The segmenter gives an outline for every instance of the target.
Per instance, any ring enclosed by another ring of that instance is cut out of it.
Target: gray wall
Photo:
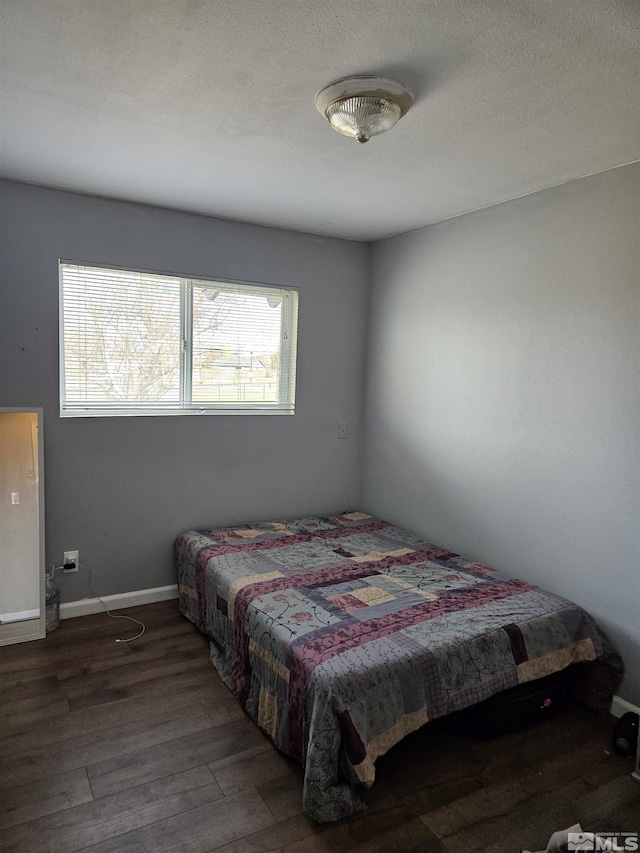
[[[638,379],[640,308],[638,247],[640,167],[623,168],[378,243],[374,247],[370,324],[367,425],[361,501],[359,487],[369,248],[359,244],[76,195],[0,181],[0,406],[44,406],[47,561],[59,563],[64,549],[80,548],[82,562],[92,568],[95,591],[103,595],[173,583],[171,543],[178,532],[194,526],[340,510],[358,505],[432,538],[435,542],[566,595],[590,609],[622,649],[629,671],[621,695],[640,703]],[[66,419],[58,418],[58,297],[57,258],[300,286],[297,414],[293,417],[224,416]],[[64,600],[88,595],[85,576],[60,577]],[[349,439],[337,440],[337,420],[349,421]]]
[[[434,542],[570,597],[591,611],[621,649],[629,672],[619,694],[640,704],[639,409],[640,262],[638,257],[640,165],[615,170],[381,242],[374,246],[369,346],[367,425],[363,470],[363,508],[430,537]]]
[[[172,544],[177,533],[193,527],[337,511],[355,507],[358,503],[369,257],[367,245],[43,189],[4,181],[0,185],[0,406],[44,406],[47,562],[60,564],[63,550],[80,548],[81,562],[91,568],[95,593],[106,595],[174,583]],[[58,412],[58,262],[61,258],[193,275],[297,285],[300,291],[297,402],[296,416],[196,416],[59,419]],[[58,575],[64,601],[89,595],[86,577]],[[349,438],[337,440],[337,421],[348,420]]]

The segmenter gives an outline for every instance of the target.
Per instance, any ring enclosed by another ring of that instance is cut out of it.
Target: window
[[[297,290],[279,287],[193,279],[61,262],[61,416],[78,416],[222,413],[294,413],[297,316]]]

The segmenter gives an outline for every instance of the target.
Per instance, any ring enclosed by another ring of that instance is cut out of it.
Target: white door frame
[[[30,640],[41,639],[46,636],[45,568],[45,522],[44,499],[44,449],[43,426],[43,407],[0,407],[0,413],[33,413],[37,415],[38,475],[37,489],[38,497],[39,539],[39,565],[40,613],[39,617],[26,619],[21,621],[0,625],[0,646]]]

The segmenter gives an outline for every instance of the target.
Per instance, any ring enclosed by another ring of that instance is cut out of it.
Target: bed
[[[373,784],[376,759],[429,720],[466,708],[504,690],[576,665],[576,689],[583,702],[599,712],[606,711],[622,674],[622,662],[589,614],[573,603],[446,550],[360,511],[335,516],[253,524],[214,530],[188,531],[176,540],[180,611],[211,639],[211,659],[217,671],[249,715],[282,752],[300,761],[304,767],[303,809],[319,823],[337,820],[363,809],[358,787]]]

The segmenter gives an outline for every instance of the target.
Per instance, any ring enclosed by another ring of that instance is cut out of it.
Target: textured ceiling
[[[378,239],[640,158],[638,28],[640,8],[637,0],[1,0],[0,174],[13,179],[230,218],[364,240]],[[417,103],[395,129],[363,146],[335,133],[314,108],[316,90],[338,77],[365,72],[397,77],[413,89]]]

